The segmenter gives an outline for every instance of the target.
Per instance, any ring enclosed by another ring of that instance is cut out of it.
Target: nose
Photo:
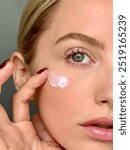
[[[100,73],[99,78],[97,80],[98,84],[97,85],[99,86],[96,86],[97,90],[95,100],[97,104],[105,106],[103,105],[110,105],[108,106],[113,107],[113,78],[112,67],[108,66],[110,67],[107,67],[103,70],[105,71],[101,70]]]

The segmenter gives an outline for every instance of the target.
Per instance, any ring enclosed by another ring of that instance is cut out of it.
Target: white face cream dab
[[[51,86],[57,88],[63,89],[68,86],[69,82],[67,78],[62,76],[57,75],[55,72],[51,71],[49,71],[48,78],[49,81]]]

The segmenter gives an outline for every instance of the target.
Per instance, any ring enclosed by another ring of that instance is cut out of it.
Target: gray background
[[[21,14],[24,6],[27,1],[28,0],[0,0],[0,63],[1,63],[6,59],[10,57],[12,52],[15,51],[17,46],[16,45],[18,30],[19,23]],[[0,96],[0,103],[4,106],[7,111],[10,117],[11,115],[11,98],[14,92],[15,92],[15,88],[11,77],[7,82],[2,88],[2,93]]]

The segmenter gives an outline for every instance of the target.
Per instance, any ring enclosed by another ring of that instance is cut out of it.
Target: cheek
[[[62,90],[63,89],[55,88],[50,86],[50,83],[46,83],[46,85],[40,89],[38,101],[40,111],[41,115],[46,122],[49,121],[49,122],[51,121],[55,124],[56,122],[56,124],[60,123],[61,124],[63,120],[60,118],[64,118],[65,122],[66,122],[67,117],[70,117],[74,112],[77,108],[77,106],[74,106],[74,99],[73,101],[71,90],[69,90],[69,87],[66,88]],[[77,94],[78,96],[78,93]]]
[[[40,115],[46,127],[51,134],[61,145],[65,146],[70,144],[75,145],[80,139],[81,141],[80,136],[84,138],[84,137],[80,132],[78,126],[79,123],[81,123],[82,119],[86,117],[87,113],[89,117],[90,112],[89,109],[85,109],[88,108],[93,108],[92,97],[94,89],[92,91],[93,86],[94,86],[92,82],[91,83],[89,82],[94,80],[87,80],[85,81],[89,84],[85,84],[84,80],[80,83],[79,80],[75,79],[73,81],[72,77],[69,81],[69,86],[63,89],[57,88],[52,87],[49,82],[48,79],[44,86],[39,89],[38,96],[38,104]],[[69,143],[66,142],[68,141]]]
[[[86,111],[86,106],[89,108],[92,104],[92,99],[93,95],[92,91],[94,91],[94,89],[92,90],[93,85],[88,83],[88,85],[92,85],[90,86],[85,85],[83,80],[82,84],[80,81],[75,82],[71,80],[71,81],[67,87],[63,89],[57,88],[52,87],[48,81],[46,83],[39,91],[38,96],[38,105],[41,116],[46,125],[50,127],[53,122],[53,127],[59,125],[60,123],[61,127],[60,129],[63,127],[71,126],[80,122],[77,122],[77,115],[80,119],[80,115],[88,113]]]

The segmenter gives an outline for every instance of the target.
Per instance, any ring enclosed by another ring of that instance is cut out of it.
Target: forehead
[[[55,29],[54,34],[58,36],[58,37],[64,33],[75,32],[85,33],[90,36],[92,36],[99,37],[99,33],[100,33],[104,34],[101,36],[104,36],[106,34],[110,35],[112,39],[112,12],[112,0],[61,0],[61,2],[58,7],[54,20],[52,24],[52,25],[54,28]]]

